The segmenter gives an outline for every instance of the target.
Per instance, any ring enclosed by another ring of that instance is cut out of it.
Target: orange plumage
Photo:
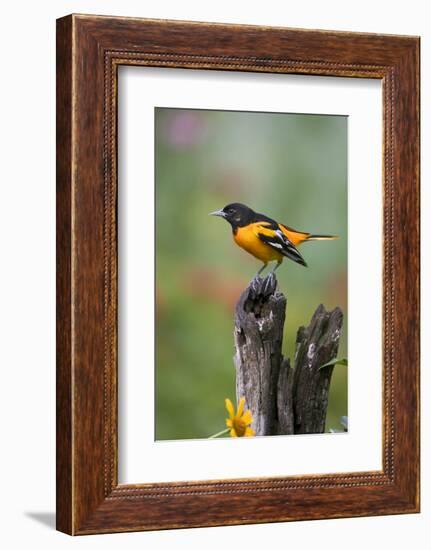
[[[236,244],[264,263],[264,265],[258,274],[272,261],[278,261],[273,271],[282,263],[284,256],[304,266],[308,265],[296,248],[304,242],[314,240],[332,240],[338,237],[327,235],[316,235],[306,232],[299,231],[278,222],[262,214],[257,213],[248,207],[239,203],[233,203],[211,214],[225,218],[232,226],[233,237]]]

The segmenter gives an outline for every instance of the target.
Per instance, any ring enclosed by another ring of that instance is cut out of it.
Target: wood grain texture
[[[419,68],[419,38],[408,37],[132,19],[72,15],[58,21],[57,62],[57,398],[57,529],[72,534],[261,522],[415,512],[419,510]],[[117,68],[120,64],[208,69],[377,78],[383,82],[384,126],[384,191],[383,342],[383,471],[289,477],[118,486],[117,469],[117,238],[116,234],[117,158],[116,112]]]
[[[284,358],[280,366],[277,390],[277,406],[278,428],[278,434],[295,434],[295,426],[293,406],[293,377],[294,371],[288,358]]]
[[[329,396],[329,387],[334,366],[328,366],[322,369],[321,366],[336,358],[339,344],[343,321],[343,314],[340,307],[328,312],[323,305],[319,305],[312,317],[309,326],[300,328],[297,335],[296,344],[294,376],[293,381],[294,417],[296,434],[321,433],[325,431],[326,416]]]
[[[72,532],[73,499],[72,488],[72,472],[73,468],[72,449],[72,357],[71,349],[72,331],[72,306],[71,267],[72,258],[71,243],[72,221],[71,184],[72,150],[71,111],[72,99],[72,52],[71,27],[66,20],[60,20],[58,24],[57,41],[57,86],[56,90],[57,112],[56,146],[58,152],[56,166],[56,259],[57,263],[56,308],[57,375],[56,380],[56,436],[57,440],[56,455],[57,470],[56,483],[56,519],[57,529],[67,532]]]
[[[235,325],[234,332],[236,353],[234,358],[236,373],[236,390],[237,404],[244,396],[246,408],[251,410],[253,418],[252,428],[257,436],[274,435],[278,432],[277,390],[281,363],[283,359],[282,352],[283,332],[285,319],[286,297],[277,288],[277,280],[275,275],[271,274],[264,278],[256,277],[244,291],[240,297],[235,309]]]
[[[297,333],[294,369],[290,369],[290,361],[282,356],[282,347],[287,299],[279,289],[276,274],[270,273],[266,278],[255,277],[241,295],[235,309],[234,339],[235,343],[236,401],[245,398],[245,408],[250,410],[253,418],[251,426],[256,436],[324,433],[329,393],[329,387],[334,366],[321,367],[336,357],[342,328],[343,314],[339,307],[328,313],[322,304],[317,307],[308,326],[301,326]]]

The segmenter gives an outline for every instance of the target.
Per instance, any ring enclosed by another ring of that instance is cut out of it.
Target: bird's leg
[[[254,277],[254,278],[258,278],[259,276],[262,272],[267,266],[267,263],[264,263],[264,264],[259,270]]]
[[[278,267],[282,264],[282,260],[278,261],[274,268],[271,270],[270,274],[276,273],[275,272],[277,268],[278,270]]]

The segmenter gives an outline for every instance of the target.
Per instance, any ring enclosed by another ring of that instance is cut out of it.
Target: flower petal
[[[246,410],[242,416],[241,419],[242,422],[247,425],[251,424],[253,422],[253,418],[250,410]]]
[[[230,418],[233,418],[235,415],[235,413],[233,405],[230,399],[226,398],[225,401],[225,405],[228,412],[230,416]]]
[[[250,437],[255,435],[255,433],[253,429],[249,427],[247,427],[244,434],[245,437]]]
[[[230,436],[233,437],[237,437],[237,433],[236,433],[235,429],[232,428],[230,431]]]
[[[237,416],[240,417],[241,417],[244,409],[245,401],[245,397],[241,397],[238,407],[237,412]]]
[[[230,419],[226,419],[226,425],[228,428],[232,428],[233,427],[232,420]]]

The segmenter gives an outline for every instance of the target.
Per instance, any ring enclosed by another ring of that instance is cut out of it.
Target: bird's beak
[[[209,214],[209,215],[223,217],[223,218],[227,216],[223,210],[218,210],[210,213]]]

